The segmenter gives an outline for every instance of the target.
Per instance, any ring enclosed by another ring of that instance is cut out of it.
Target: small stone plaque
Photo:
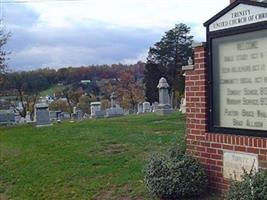
[[[230,151],[224,151],[223,160],[223,172],[224,178],[228,178],[228,179],[232,178],[237,180],[241,180],[241,175],[242,175],[244,171],[242,170],[244,169],[249,172],[253,167],[254,172],[255,171],[258,171],[258,158],[257,154],[245,153]]]

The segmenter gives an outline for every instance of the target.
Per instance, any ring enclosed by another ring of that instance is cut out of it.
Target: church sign
[[[262,7],[258,7],[250,5],[243,4],[239,4],[239,5],[235,7],[230,11],[209,25],[209,31],[216,31],[236,27],[243,25],[253,24],[254,23],[263,22],[267,20],[267,13],[266,8]]]
[[[239,0],[229,6],[204,24],[207,28],[208,53],[209,95],[209,128],[211,132],[217,132],[233,134],[250,135],[263,137],[267,137],[267,4],[256,2]]]

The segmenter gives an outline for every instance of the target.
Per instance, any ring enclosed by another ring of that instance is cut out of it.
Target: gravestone
[[[49,126],[51,126],[52,125],[50,119],[48,105],[45,103],[39,103],[35,105],[35,113],[36,123],[36,127]]]
[[[73,108],[73,113],[76,113],[77,107],[75,105]]]
[[[101,110],[101,102],[91,102],[90,105],[91,113],[90,118],[99,118],[104,117],[105,113],[105,112]]]
[[[179,111],[183,113],[187,112],[186,111],[186,100],[187,99],[183,98],[182,97]]]
[[[82,120],[83,118],[83,114],[82,110],[74,106],[73,109],[73,119],[76,120]]]
[[[53,121],[57,121],[57,115],[56,111],[49,111],[50,120]]]
[[[173,112],[173,108],[172,110],[170,103],[169,90],[168,92],[169,85],[164,77],[162,77],[159,81],[157,88],[159,89],[159,102],[158,107],[156,111],[156,113],[160,115],[164,115],[169,114]]]
[[[151,107],[149,102],[145,101],[144,103],[143,101],[143,113],[151,112]]]
[[[17,112],[14,113],[15,117],[15,123],[20,123],[21,117],[21,115]]]
[[[118,105],[116,101],[117,97],[113,91],[110,97],[111,101],[111,107],[108,109],[106,109],[106,113],[105,117],[112,117],[124,115],[124,110]]]
[[[142,114],[143,112],[143,103],[138,103],[138,109],[137,114]]]
[[[76,109],[76,119],[78,120],[82,120],[83,118],[83,113],[81,109]]]
[[[26,118],[22,117],[20,117],[19,120],[20,121],[17,123],[22,124],[28,123],[27,122]]]
[[[159,103],[158,102],[154,102],[153,104],[152,102],[152,112],[154,112],[158,109],[158,105]]]
[[[0,110],[0,125],[2,124],[4,125],[15,124],[15,115],[13,111],[11,110]]]
[[[71,119],[71,116],[69,112],[61,112],[61,115],[60,113],[61,117],[62,120],[67,120]]]

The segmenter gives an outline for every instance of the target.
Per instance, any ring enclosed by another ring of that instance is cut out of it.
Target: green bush
[[[158,153],[152,155],[145,166],[144,171],[145,179],[144,177],[145,183],[152,196],[159,198],[163,200],[168,200],[199,196],[204,193],[207,187],[207,178],[203,169],[197,160],[181,151],[176,150],[172,150],[166,154],[162,154]]]
[[[267,173],[266,169],[264,172],[263,170],[256,173],[253,173],[253,171],[248,172],[244,171],[244,174],[241,181],[232,180],[230,187],[228,191],[226,199],[229,200],[267,200]]]

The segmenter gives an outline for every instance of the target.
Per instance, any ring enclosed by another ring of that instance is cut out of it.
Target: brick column
[[[194,69],[185,71],[186,109],[186,120],[187,128],[186,132],[187,144],[187,150],[199,160],[206,170],[209,180],[209,186],[211,190],[221,193],[224,193],[228,188],[229,184],[229,180],[223,178],[223,150],[230,150],[238,152],[254,153],[258,155],[259,165],[260,168],[267,168],[267,138],[261,138],[246,136],[232,135],[213,133],[208,132],[208,122],[207,118],[208,114],[207,97],[207,66],[206,62],[205,43],[201,43],[194,48]]]

